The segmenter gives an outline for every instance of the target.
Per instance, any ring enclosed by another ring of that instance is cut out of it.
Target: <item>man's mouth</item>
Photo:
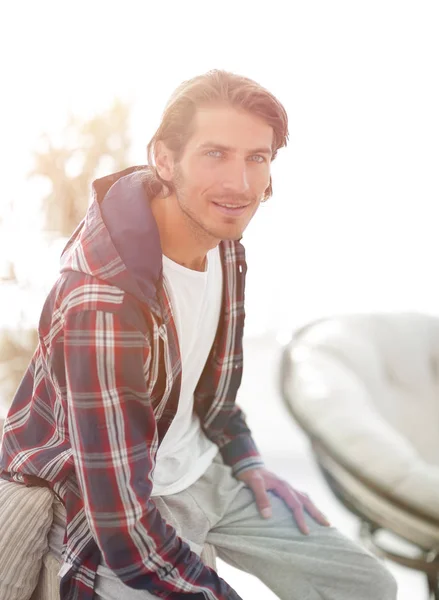
[[[223,203],[217,202],[213,202],[217,209],[223,213],[228,215],[239,216],[243,214],[250,203],[239,204]]]

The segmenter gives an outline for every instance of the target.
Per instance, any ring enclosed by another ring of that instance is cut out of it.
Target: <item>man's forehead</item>
[[[202,107],[198,108],[193,120],[193,132],[191,138],[191,145],[197,146],[211,141],[226,146],[271,147],[273,140],[273,128],[261,118],[244,110],[226,106],[222,107]]]

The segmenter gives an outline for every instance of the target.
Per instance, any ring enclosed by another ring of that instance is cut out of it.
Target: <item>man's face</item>
[[[174,164],[172,181],[174,185],[179,207],[197,231],[206,234],[219,241],[239,239],[258,208],[270,181],[270,166],[272,153],[273,129],[263,120],[246,112],[228,106],[199,108],[194,119],[194,132],[187,143],[179,162]]]

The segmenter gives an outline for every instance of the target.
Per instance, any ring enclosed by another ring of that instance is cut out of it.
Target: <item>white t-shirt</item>
[[[187,488],[205,472],[218,451],[218,447],[206,437],[201,428],[198,416],[193,412],[194,400],[194,392],[204,368],[215,338],[220,316],[222,296],[222,269],[219,251],[217,247],[207,253],[207,266],[204,272],[189,269],[163,256],[164,283],[170,299],[174,318],[176,324],[182,362],[182,373],[181,390],[177,412],[157,452],[155,468],[153,474],[153,485],[152,496],[174,494]]]

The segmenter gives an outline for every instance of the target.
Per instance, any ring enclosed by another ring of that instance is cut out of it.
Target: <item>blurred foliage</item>
[[[2,263],[0,267],[0,286],[2,282],[10,282],[16,280],[15,266],[11,260],[2,256]],[[0,215],[0,231],[7,226],[8,217],[13,209],[13,199],[5,200],[4,198],[2,203],[4,207]]]
[[[46,135],[41,139],[41,147],[35,152],[33,169],[29,176],[44,178],[48,184],[49,193],[43,198],[42,205],[44,220],[43,230],[58,237],[69,237],[86,213],[90,196],[90,183],[97,177],[126,168],[128,164],[130,144],[129,133],[129,107],[117,100],[108,110],[88,120],[71,118],[56,140]],[[24,374],[37,345],[38,337],[36,332],[14,324],[12,328],[0,330],[0,399],[9,404]],[[4,274],[3,278],[10,286],[15,278],[14,267],[12,263],[9,272]]]
[[[129,126],[129,107],[117,100],[108,110],[86,121],[82,121],[77,118],[70,119],[60,137],[60,141],[56,143],[48,135],[41,139],[42,148],[35,153],[35,166],[30,175],[46,178],[51,190],[43,199],[44,229],[64,237],[70,236],[85,214],[87,209],[90,195],[90,184],[96,177],[127,168],[130,143],[128,132]]]
[[[12,399],[18,386],[22,379],[37,345],[38,339],[38,333],[34,330],[10,329],[8,330],[0,330],[0,388],[2,397]]]

